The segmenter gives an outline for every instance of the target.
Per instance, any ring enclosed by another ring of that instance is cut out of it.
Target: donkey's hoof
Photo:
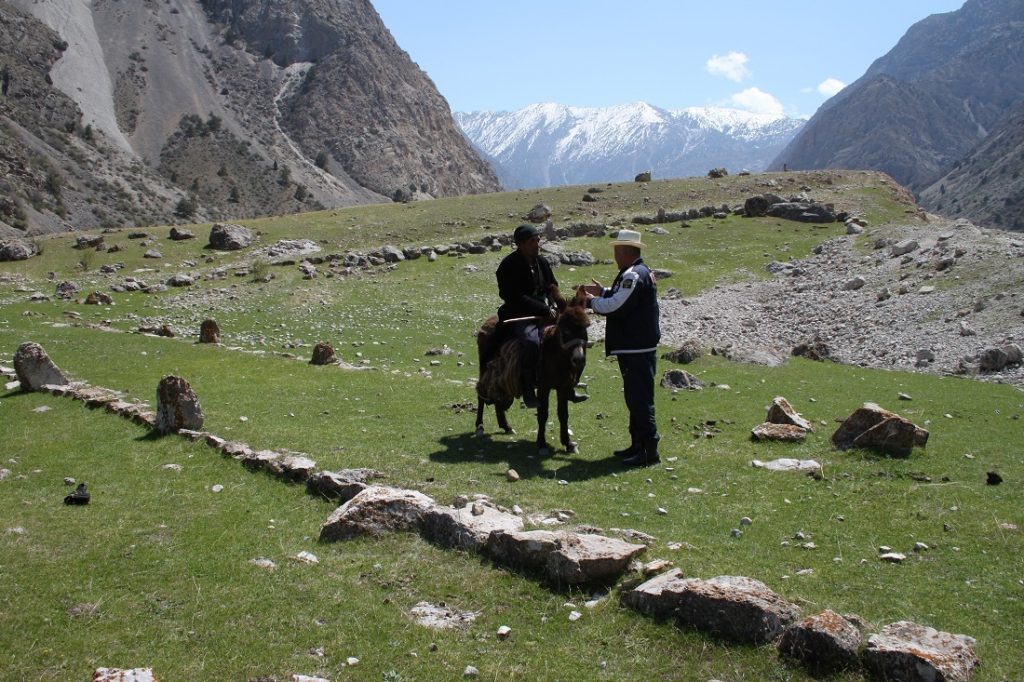
[[[477,436],[483,436],[485,432],[483,426],[481,425],[476,427],[474,435]]]
[[[565,448],[567,453],[572,454],[579,454],[578,445],[576,442],[571,441],[563,444]]]
[[[515,429],[509,426],[504,428],[504,433],[509,434],[507,435],[512,435],[516,434],[516,433]]]
[[[546,458],[551,456],[552,452],[551,446],[546,443],[538,447],[538,456]]]

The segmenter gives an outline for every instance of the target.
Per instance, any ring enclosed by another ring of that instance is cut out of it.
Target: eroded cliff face
[[[433,83],[395,42],[368,0],[295,0],[281,1],[201,0],[212,21],[222,29],[225,42],[244,42],[249,53],[261,55],[282,69],[302,74],[298,84],[278,100],[281,125],[312,159],[325,154],[328,164],[342,168],[362,185],[390,197],[403,198],[417,194],[445,196],[497,190],[497,178],[459,133],[447,104]]]
[[[1,163],[6,170],[0,189],[0,232],[27,233],[93,227],[252,217],[371,202],[494,191],[499,187],[495,176],[459,133],[446,102],[427,77],[398,46],[366,0],[203,0],[199,4],[182,0],[94,0],[90,4],[43,0],[0,0],[0,61],[6,73],[0,103]]]

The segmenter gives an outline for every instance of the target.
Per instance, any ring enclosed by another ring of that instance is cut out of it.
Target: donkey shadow
[[[587,480],[607,476],[622,470],[621,464],[613,457],[595,460],[586,457],[578,452],[572,453],[562,450],[555,451],[550,457],[539,456],[534,443],[516,440],[510,441],[493,439],[489,434],[462,433],[447,435],[438,440],[440,448],[427,456],[431,461],[446,464],[474,462],[485,464],[505,463],[507,468],[515,469],[521,479],[539,478],[553,478],[570,482]],[[491,475],[505,477],[505,471],[497,471]]]

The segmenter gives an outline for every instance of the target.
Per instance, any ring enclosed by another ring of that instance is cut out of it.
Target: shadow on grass
[[[488,434],[463,433],[444,436],[439,441],[440,449],[429,454],[429,460],[444,464],[469,463],[473,462],[492,463],[505,460],[509,469],[515,469],[521,479],[538,478],[553,478],[573,482],[608,476],[623,469],[620,462],[613,457],[595,460],[586,458],[578,453],[569,453],[562,449],[553,449],[551,456],[543,457],[538,454],[535,442],[527,440],[517,440],[510,442],[494,439]],[[502,472],[494,476],[505,476]]]

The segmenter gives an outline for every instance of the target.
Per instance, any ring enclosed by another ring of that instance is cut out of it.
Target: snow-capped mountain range
[[[680,110],[665,110],[640,101],[618,106],[598,108],[573,107],[552,103],[535,104],[513,112],[454,112],[455,119],[470,142],[490,161],[506,189],[631,180],[638,173],[650,170],[655,179],[704,175],[712,168],[723,167],[732,173],[745,169],[755,172],[763,170],[805,124],[805,120],[723,108],[693,107]]]

